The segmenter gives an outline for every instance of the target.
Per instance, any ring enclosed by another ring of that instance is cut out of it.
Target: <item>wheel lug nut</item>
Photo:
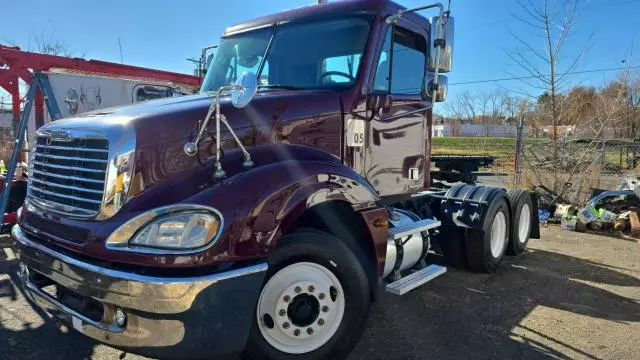
[[[291,326],[290,325],[288,322],[284,322],[286,323],[283,323],[282,327],[285,329],[287,329]]]
[[[290,296],[286,295],[283,297],[284,302],[288,302],[287,303],[291,300]]]
[[[307,334],[309,335],[313,335],[314,331],[313,329],[309,327],[308,329],[307,327]]]
[[[281,316],[285,316],[286,314],[286,310],[282,309],[279,311],[279,315]]]
[[[315,291],[315,287],[312,285],[308,287],[308,291],[312,293]]]
[[[299,336],[300,335],[300,331],[301,330],[298,329],[294,330],[294,334],[295,336]]]
[[[322,307],[322,312],[326,312],[325,313],[329,311],[329,307],[325,305],[325,306]]]
[[[302,292],[302,288],[298,286],[296,286],[294,290],[296,294],[298,294]]]
[[[325,323],[324,319],[319,319],[317,323],[318,323],[319,326],[323,326]]]
[[[324,293],[320,293],[319,295],[319,299],[322,300],[326,299],[325,298],[325,294]]]

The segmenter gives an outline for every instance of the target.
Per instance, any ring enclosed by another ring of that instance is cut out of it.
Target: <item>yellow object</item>
[[[123,191],[123,185],[124,177],[124,173],[119,175],[118,175],[116,180],[115,189],[116,193],[119,193]]]

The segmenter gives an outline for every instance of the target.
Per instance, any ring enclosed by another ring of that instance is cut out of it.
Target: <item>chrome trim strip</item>
[[[46,176],[54,177],[64,179],[78,181],[85,182],[89,182],[98,184],[102,184],[105,182],[102,180],[98,180],[92,179],[73,176],[67,176],[58,174],[43,172],[42,171],[33,169],[33,173],[37,173]]]
[[[83,212],[86,214],[85,217],[96,216],[96,210],[90,210],[67,205],[49,200],[44,200],[47,202],[45,203],[39,198],[30,193],[29,200],[24,202],[27,203],[27,206],[33,206],[34,208],[29,208],[29,211],[36,211],[35,208],[36,207],[47,209],[54,211],[59,214],[68,216],[73,217],[78,217],[79,215],[77,212]],[[64,209],[74,211],[77,213],[66,211]]]
[[[109,326],[104,324],[100,322],[97,322],[70,308],[60,302],[51,296],[40,289],[34,284],[31,281],[27,280],[25,285],[29,292],[33,295],[37,296],[44,301],[55,307],[59,310],[82,320],[83,322],[100,329],[114,333],[119,333],[124,331],[126,329],[113,325]]]
[[[69,195],[64,195],[52,192],[42,189],[37,186],[33,185],[31,182],[30,186],[34,189],[45,194],[74,200],[91,203],[97,204],[101,204],[101,202],[100,201],[83,198],[73,196]],[[50,202],[56,202],[48,199],[41,199],[41,201]],[[60,204],[64,206],[66,206],[65,204],[59,203]],[[86,209],[84,210],[88,211],[92,210]],[[34,180],[36,179],[32,179],[32,181]],[[34,196],[33,194],[30,195]],[[37,196],[34,197],[38,198]]]
[[[102,191],[90,189],[76,187],[74,186],[65,185],[61,184],[51,181],[48,185],[51,186],[77,191],[90,193],[102,195]],[[47,182],[41,181],[43,180],[33,178],[32,181],[47,185],[47,184]]]
[[[34,153],[35,158],[36,157],[44,157],[54,159],[64,160],[79,161],[91,162],[102,163],[107,163],[108,161],[109,160],[103,159],[95,159],[80,157],[61,156],[59,155],[52,155],[44,153]]]
[[[14,239],[24,245],[38,250],[48,255],[58,259],[68,264],[79,267],[85,270],[121,280],[157,284],[193,283],[195,282],[210,281],[214,282],[226,280],[265,271],[269,268],[266,262],[242,268],[214,274],[197,277],[164,278],[158,277],[135,274],[101,267],[87,263],[57,252],[29,239],[27,235],[20,229],[19,225],[14,225],[11,232]]]
[[[392,115],[394,116],[385,117],[381,119],[383,121],[392,120],[409,115],[410,115],[426,111],[432,108],[433,104],[428,105],[430,106],[425,106],[425,107],[414,110],[408,111],[398,114]]]
[[[104,153],[108,153],[108,149],[97,149],[91,148],[73,147],[59,146],[47,145],[37,144],[34,146],[49,149],[58,150],[79,151],[91,152]]]
[[[81,171],[97,173],[104,173],[107,171],[103,170],[95,169],[81,167],[71,166],[58,165],[56,164],[44,163],[37,161],[33,160],[33,164],[43,166],[50,167],[67,170]]]
[[[221,235],[224,224],[224,219],[222,214],[216,209],[212,207],[196,204],[176,204],[150,210],[131,219],[116,229],[107,239],[105,243],[105,247],[111,250],[140,253],[153,254],[163,254],[167,255],[178,254],[190,254],[203,251],[213,246]],[[197,248],[181,249],[168,249],[129,245],[129,242],[137,232],[155,220],[161,217],[173,215],[183,213],[208,213],[212,214],[218,219],[220,223],[216,232],[209,242],[202,246]]]
[[[104,149],[100,149],[86,148],[80,147],[66,146],[44,145],[40,144],[36,144],[36,147],[40,147],[46,149],[57,150],[80,151],[93,152],[108,154],[110,150]]]

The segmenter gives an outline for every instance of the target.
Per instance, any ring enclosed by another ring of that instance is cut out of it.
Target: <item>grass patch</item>
[[[483,137],[438,137],[432,139],[432,154],[440,155],[441,154],[466,155],[483,155],[497,157],[504,157],[515,156],[515,138]]]

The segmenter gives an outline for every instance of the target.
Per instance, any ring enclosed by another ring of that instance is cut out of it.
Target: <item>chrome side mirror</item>
[[[257,91],[257,76],[250,72],[244,72],[235,80],[234,85],[238,90],[234,89],[231,93],[231,101],[234,107],[239,108],[243,108],[249,104],[255,95]]]
[[[443,75],[439,75],[437,86],[434,82],[434,74],[431,73],[427,75],[425,79],[425,83],[423,88],[422,93],[423,100],[427,101],[438,102],[444,102],[446,99],[448,91],[448,78]]]
[[[443,30],[442,38],[438,39],[438,16],[430,18],[431,27],[430,28],[430,35],[429,68],[428,66],[430,72],[435,72],[437,66],[440,72],[450,72],[452,69],[452,59],[454,43],[454,18],[450,16],[443,16],[444,22],[442,29]],[[437,49],[443,39],[444,41],[444,47],[440,47],[440,60],[436,59]]]

